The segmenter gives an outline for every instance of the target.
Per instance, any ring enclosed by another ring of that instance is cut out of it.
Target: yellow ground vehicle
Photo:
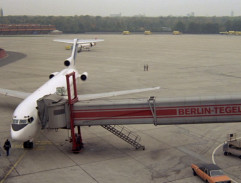
[[[144,31],[144,35],[151,35],[152,34],[151,31]]]
[[[123,31],[122,34],[125,35],[129,35],[130,33],[130,31]]]
[[[173,31],[173,35],[180,35],[182,33],[179,31]]]

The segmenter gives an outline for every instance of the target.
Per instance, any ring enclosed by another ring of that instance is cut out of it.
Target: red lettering
[[[191,113],[190,109],[188,108],[186,108],[185,111],[185,115],[190,115]]]
[[[214,107],[215,111],[216,114],[220,114],[225,113],[225,108],[223,107]]]
[[[233,106],[232,109],[232,113],[238,113],[238,109],[237,106]]]
[[[187,115],[188,116],[208,115],[210,114],[214,115],[229,114],[240,114],[241,112],[241,105],[239,106],[235,106],[237,105],[232,106],[226,105],[228,106],[224,106],[220,105],[222,106],[218,106],[202,107],[187,107],[179,108],[178,110],[178,114],[183,116]]]
[[[203,109],[201,108],[196,108],[197,112],[196,114],[200,114],[198,115],[203,114]]]
[[[184,110],[185,109],[179,109],[178,111],[179,115],[185,115]]]
[[[219,109],[219,113],[225,113],[225,108],[224,107],[220,107]]]
[[[204,108],[204,113],[207,114],[211,114],[211,108]]]
[[[228,113],[232,113],[231,107],[225,107],[225,112]]]
[[[195,116],[196,112],[196,108],[191,108],[191,114],[194,114]]]
[[[203,108],[197,108],[197,114],[204,114]]]

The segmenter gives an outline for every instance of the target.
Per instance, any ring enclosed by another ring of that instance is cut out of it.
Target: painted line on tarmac
[[[25,151],[20,157],[17,161],[8,172],[1,181],[0,183],[4,183],[4,182],[14,169],[20,162],[23,158],[25,155],[27,151]]]
[[[217,165],[216,164],[215,159],[214,157],[216,152],[223,144],[222,142],[221,144],[217,146],[214,150],[212,154],[212,160],[213,164]],[[239,183],[236,181],[231,178],[231,181],[235,183]]]
[[[212,154],[212,160],[213,164],[217,165],[216,164],[214,156],[218,148],[219,149],[223,144],[223,143],[219,145],[214,149],[214,150]]]

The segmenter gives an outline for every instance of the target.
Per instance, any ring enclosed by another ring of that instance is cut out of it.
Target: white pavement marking
[[[223,144],[223,143],[219,145],[214,149],[214,150],[212,154],[212,160],[213,164],[216,164],[214,156],[218,148],[219,149]]]

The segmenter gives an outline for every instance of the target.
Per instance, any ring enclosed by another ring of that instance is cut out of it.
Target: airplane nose
[[[11,127],[11,138],[14,140],[18,140],[18,136],[19,136],[17,132],[15,132]]]
[[[26,133],[24,133],[23,129],[16,131],[11,127],[11,137],[13,140],[20,141],[24,142],[25,141],[29,140],[30,137],[26,136]]]

